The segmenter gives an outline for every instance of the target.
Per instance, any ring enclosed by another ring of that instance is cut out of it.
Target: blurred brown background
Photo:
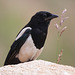
[[[63,33],[61,38],[59,39],[57,31],[55,27],[54,28],[54,23],[57,22],[59,23],[59,18],[57,19],[55,19],[51,21],[51,25],[49,27],[47,39],[45,43],[44,51],[42,53],[38,59],[41,59],[53,62],[55,62],[56,64],[58,56],[61,50],[62,49],[63,49],[63,53],[62,60],[61,59],[60,64],[63,64],[75,66],[75,0],[0,0],[0,66],[2,66],[4,62],[11,45],[15,39],[17,34],[23,26],[27,24],[32,16],[37,12],[40,11],[48,11],[54,14],[56,14],[60,16],[61,16],[61,12],[66,8],[68,11],[66,12],[66,16],[67,16],[70,18],[66,20],[63,24],[63,25],[68,27],[64,33]]]

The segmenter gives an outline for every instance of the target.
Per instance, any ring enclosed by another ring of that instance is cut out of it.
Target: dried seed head
[[[57,30],[59,27],[59,25],[57,23],[53,25],[56,27]]]
[[[68,19],[70,17],[65,17],[64,20]]]
[[[65,14],[67,10],[66,8],[65,8],[62,13],[63,14]]]
[[[60,37],[61,36],[63,32],[67,29],[67,26],[66,26],[63,28],[62,29],[60,33]]]
[[[57,62],[58,64],[60,62],[62,54],[63,54],[63,49],[62,49],[58,57]]]
[[[60,23],[59,24],[55,23],[54,25],[58,31],[59,35],[61,36],[64,31],[65,31],[67,27],[66,26],[62,28],[63,22],[70,17],[65,17],[65,14],[67,10],[68,9],[64,9],[61,15]]]

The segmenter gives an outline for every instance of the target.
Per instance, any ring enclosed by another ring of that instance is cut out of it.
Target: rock
[[[34,60],[34,61],[22,63],[15,65],[9,65],[1,67],[0,68],[0,75],[75,75],[75,68],[70,66],[57,64],[55,63],[50,62],[42,60]]]

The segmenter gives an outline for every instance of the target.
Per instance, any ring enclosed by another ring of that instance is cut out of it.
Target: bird
[[[41,53],[44,47],[44,46],[48,32],[48,28],[52,19],[55,18],[59,17],[58,16],[46,11],[38,11],[40,12],[34,13],[36,14],[32,16],[28,24],[23,27],[20,31],[16,37],[16,38],[12,45],[11,46],[10,51],[9,51],[5,61],[4,64],[5,65],[10,65],[22,63],[32,61],[38,58],[38,57]]]

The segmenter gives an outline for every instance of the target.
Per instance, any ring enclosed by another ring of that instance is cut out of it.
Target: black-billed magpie
[[[18,34],[13,44],[12,45],[7,57],[5,61],[4,65],[17,64],[23,62],[31,61],[36,59],[40,54],[42,51],[43,50],[45,41],[47,36],[49,23],[50,23],[51,19],[56,18],[59,16],[50,13],[46,11],[39,11],[41,12],[37,12],[34,16],[33,15],[29,23],[23,28],[22,29]]]

